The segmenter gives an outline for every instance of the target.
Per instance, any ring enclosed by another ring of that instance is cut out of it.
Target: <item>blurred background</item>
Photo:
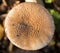
[[[38,3],[39,3],[45,7],[50,13],[52,16],[54,20],[55,27],[55,31],[53,39],[51,41],[46,47],[39,50],[33,51],[28,51],[20,49],[15,46],[10,42],[6,36],[4,29],[4,21],[9,11],[15,6],[23,2],[25,2],[25,0],[0,0],[0,53],[60,53],[60,0],[36,0],[37,2]]]

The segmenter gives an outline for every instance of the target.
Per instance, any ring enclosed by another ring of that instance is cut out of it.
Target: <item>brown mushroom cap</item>
[[[7,35],[7,36],[12,43],[18,47],[26,50],[35,50],[40,49],[44,47],[49,43],[53,36],[54,32],[54,23],[52,18],[48,11],[42,6],[38,4],[34,3],[30,3],[24,2],[26,3],[22,3],[12,9],[8,14],[5,20],[5,31]]]

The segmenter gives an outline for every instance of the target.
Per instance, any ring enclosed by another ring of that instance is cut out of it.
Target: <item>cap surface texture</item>
[[[53,36],[54,32],[54,22],[51,16],[47,10],[42,6],[36,3],[32,3],[24,2],[26,3],[22,3],[12,9],[8,14],[5,20],[5,26],[4,24],[5,28],[5,31],[8,38],[14,45],[22,49],[27,50],[36,50],[40,49],[44,47],[49,43]]]

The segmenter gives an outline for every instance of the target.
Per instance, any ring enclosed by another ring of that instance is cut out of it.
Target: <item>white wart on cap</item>
[[[53,36],[54,32],[54,23],[52,18],[48,11],[42,6],[36,3],[30,3],[24,2],[26,3],[22,3],[12,9],[8,14],[5,20],[5,26],[4,24],[5,28],[5,31],[9,40],[16,46],[22,49],[27,50],[36,50],[40,49],[44,47],[49,43]]]

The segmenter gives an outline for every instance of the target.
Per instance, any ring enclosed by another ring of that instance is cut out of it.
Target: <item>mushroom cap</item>
[[[49,43],[52,38],[54,33],[54,27],[55,29],[54,24],[54,22],[51,16],[47,10],[42,6],[40,4],[34,3],[30,2],[32,3],[28,2],[24,2],[26,3],[22,3],[12,9],[8,14],[5,20],[5,26],[4,24],[5,28],[5,31],[8,38],[14,45],[22,49],[27,50],[36,50],[40,49],[44,47]]]

